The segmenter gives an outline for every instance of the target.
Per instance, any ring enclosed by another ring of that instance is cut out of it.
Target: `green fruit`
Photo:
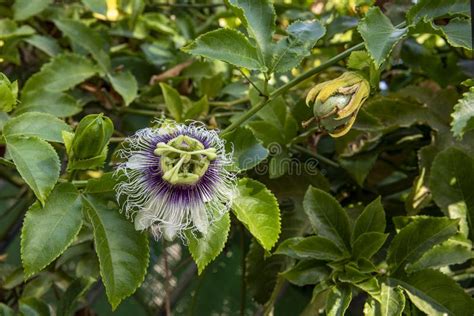
[[[313,108],[313,112],[316,117],[323,117],[334,111],[335,108],[342,109],[348,104],[352,96],[353,95],[349,95],[337,94],[336,95],[329,97],[323,104],[321,101],[317,100],[314,104]]]

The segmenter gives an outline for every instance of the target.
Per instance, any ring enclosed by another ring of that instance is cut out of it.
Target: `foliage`
[[[376,1],[244,0],[169,1],[113,0],[50,1],[3,0],[0,7],[0,315],[140,314],[255,315],[474,315],[473,287],[474,195],[474,95],[470,6],[469,0]],[[115,170],[128,146],[124,139],[140,129],[155,126],[156,120],[169,119],[185,124],[196,121],[218,131],[234,164],[227,169],[237,177],[230,213],[216,215],[206,232],[187,230],[181,240],[156,239],[157,232],[135,230],[135,214],[124,214],[114,193],[123,174]]]

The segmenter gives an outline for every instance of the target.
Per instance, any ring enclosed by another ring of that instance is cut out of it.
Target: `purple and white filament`
[[[232,164],[232,153],[225,153],[225,141],[221,139],[216,131],[206,129],[203,124],[195,122],[187,125],[166,121],[160,121],[157,128],[144,128],[125,140],[124,149],[120,150],[119,154],[125,161],[118,166],[117,173],[121,174],[121,181],[116,185],[117,198],[127,216],[133,218],[137,230],[151,229],[157,239],[162,235],[168,240],[172,240],[177,236],[182,237],[185,230],[198,231],[205,235],[208,231],[210,225],[229,210],[236,192],[236,175],[225,169]],[[206,171],[202,174],[197,182],[192,184],[173,184],[163,178],[163,171],[160,164],[161,157],[155,153],[158,143],[167,143],[181,135],[186,136],[201,143],[205,149],[215,148],[216,158],[210,161]]]

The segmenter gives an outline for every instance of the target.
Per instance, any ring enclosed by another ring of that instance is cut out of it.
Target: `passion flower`
[[[219,137],[216,131],[206,129],[204,125],[196,122],[188,125],[165,121],[160,121],[156,127],[139,130],[136,134],[125,140],[125,148],[118,153],[125,161],[118,166],[117,172],[123,175],[116,188],[118,200],[128,216],[132,216],[137,230],[151,229],[157,238],[163,235],[167,240],[172,240],[177,236],[181,237],[186,229],[206,235],[210,225],[229,210],[236,192],[236,176],[226,169],[232,162],[232,153],[226,153],[224,140]]]
[[[309,91],[306,100],[307,105],[313,108],[314,117],[319,125],[323,128],[328,131],[331,136],[338,137],[345,135],[350,129],[355,121],[360,108],[370,94],[370,83],[359,74],[355,72],[346,72],[339,77],[335,79],[321,83],[317,85]]]

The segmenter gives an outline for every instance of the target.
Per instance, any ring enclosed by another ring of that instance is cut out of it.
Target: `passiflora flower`
[[[206,235],[211,224],[229,210],[236,192],[236,175],[225,169],[232,164],[232,153],[226,153],[223,140],[218,136],[217,131],[209,130],[202,124],[195,122],[188,125],[165,121],[159,121],[157,127],[142,129],[125,141],[125,145],[119,154],[126,161],[119,165],[117,171],[123,176],[116,188],[118,200],[128,216],[132,216],[137,230],[151,229],[157,238],[162,235],[169,240],[182,235],[186,229]]]
[[[339,137],[345,135],[350,129],[355,121],[358,111],[370,93],[370,84],[366,79],[356,72],[346,72],[339,77],[335,79],[321,83],[312,88],[307,95],[306,102],[308,106],[312,107],[315,118],[320,126],[327,130],[332,137]]]

